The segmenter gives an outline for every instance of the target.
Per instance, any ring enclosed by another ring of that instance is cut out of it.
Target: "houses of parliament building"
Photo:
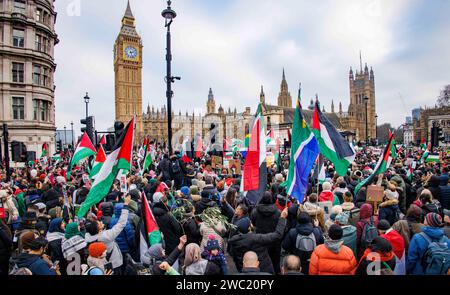
[[[142,106],[142,57],[143,51],[142,40],[136,30],[135,21],[129,2],[122,20],[122,26],[114,46],[115,96],[115,113],[116,121],[128,122],[134,115],[136,119],[136,145],[140,144],[145,136],[160,143],[167,142],[167,120],[168,116],[166,107],[158,108],[148,105],[144,113]],[[174,137],[174,144],[181,143],[185,138],[193,139],[200,135],[203,139],[204,145],[208,145],[213,135],[219,143],[224,139],[238,138],[243,140],[250,131],[255,111],[248,107],[241,111],[229,108],[225,109],[222,105],[217,106],[213,91],[210,87],[206,102],[206,114],[172,113],[172,125]],[[335,111],[333,100],[330,112],[325,113],[328,119],[350,140],[366,140],[366,108],[368,120],[368,138],[374,138],[376,133],[375,120],[375,86],[373,69],[369,70],[367,64],[363,70],[362,63],[359,70],[354,73],[352,67],[349,74],[350,96],[350,103],[347,113],[343,111],[342,102],[339,103],[339,110]],[[262,85],[259,100],[263,106],[263,114],[265,118],[266,130],[274,129],[275,133],[281,138],[287,138],[287,132],[292,126],[294,120],[295,108],[292,97],[289,91],[284,68],[276,106],[268,103]],[[309,106],[303,105],[303,112],[306,122],[312,122],[314,102],[311,98]]]

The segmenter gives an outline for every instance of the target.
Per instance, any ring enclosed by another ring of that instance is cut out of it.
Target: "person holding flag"
[[[262,111],[263,105],[260,103],[257,110],[253,124],[252,132],[250,138],[249,144],[242,173],[241,191],[247,192],[246,197],[251,203],[256,204],[265,192],[267,187],[267,176],[266,153],[266,137],[264,121],[264,117]]]
[[[118,173],[121,169],[127,171],[131,171],[133,146],[135,130],[135,119],[133,118],[127,125],[112,151],[107,157],[99,172],[98,172],[94,182],[86,199],[81,206],[77,216],[82,219],[91,207],[103,199],[108,193]]]
[[[297,199],[301,204],[303,201],[308,188],[308,179],[314,164],[319,154],[319,145],[316,138],[303,117],[301,104],[298,98],[295,114],[291,140],[291,159],[289,169],[287,184],[287,189],[288,195]]]

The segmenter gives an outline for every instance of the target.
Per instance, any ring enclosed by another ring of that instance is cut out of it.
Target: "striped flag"
[[[256,204],[266,190],[267,182],[266,151],[265,131],[264,118],[262,114],[262,106],[260,103],[255,117],[251,135],[244,165],[244,168],[242,172],[242,178],[243,192],[247,192],[247,199],[252,203]]]
[[[150,166],[153,162],[153,160],[155,157],[155,151],[153,147],[150,143],[150,141],[147,141],[147,145],[145,148],[145,154],[143,168],[142,172],[145,172]]]
[[[68,168],[67,175],[67,179],[70,179],[70,176],[72,172],[73,167],[79,163],[80,161],[96,154],[96,150],[90,139],[87,134],[88,133],[84,133],[80,141],[77,146],[75,151],[72,157]]]
[[[360,189],[364,186],[366,186],[372,183],[375,176],[385,172],[387,170],[388,166],[389,159],[391,154],[391,147],[393,139],[393,135],[390,131],[389,139],[388,143],[385,148],[383,154],[380,158],[372,174],[367,178],[358,184],[355,189],[354,195],[357,196]]]
[[[94,179],[101,169],[101,168],[106,160],[106,154],[101,143],[99,146],[96,157],[92,166],[89,176],[91,180]]]
[[[112,151],[107,157],[96,177],[94,182],[85,201],[82,205],[77,215],[81,218],[88,212],[91,207],[103,199],[108,193],[117,175],[120,170],[129,171],[131,170],[134,138],[135,130],[135,119],[133,118],[127,125]]]
[[[45,157],[49,155],[49,147],[47,143],[44,143],[42,146],[42,150],[41,157]]]
[[[356,154],[352,147],[336,129],[326,116],[322,114],[318,101],[316,101],[313,122],[312,130],[318,142],[320,149],[320,153],[334,164],[336,172],[341,176],[346,176],[349,167],[355,158]]]
[[[298,98],[295,114],[291,140],[291,158],[287,182],[287,187],[288,195],[296,198],[300,202],[302,203],[308,188],[308,179],[314,164],[319,154],[319,145],[313,133],[310,129],[303,117],[301,110],[302,110],[300,101]]]
[[[142,262],[142,257],[147,251],[151,246],[156,244],[161,243],[162,239],[161,237],[161,233],[151,210],[147,198],[143,192],[141,195],[142,206],[141,204],[141,215],[142,217],[140,225],[140,250],[141,260]]]
[[[420,163],[424,163],[422,162],[426,161],[429,156],[431,149],[431,143],[429,143],[419,162]]]

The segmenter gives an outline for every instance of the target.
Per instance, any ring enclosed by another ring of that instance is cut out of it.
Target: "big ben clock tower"
[[[115,42],[114,49],[115,92],[115,117],[117,121],[121,121],[126,125],[136,115],[136,132],[135,137],[136,143],[139,143],[143,137],[142,106],[142,45],[141,38],[138,34],[135,27],[135,19],[132,13],[129,0],[126,11],[122,21],[122,26],[119,34]]]

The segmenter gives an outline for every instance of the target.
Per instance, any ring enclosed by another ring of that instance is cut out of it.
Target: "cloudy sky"
[[[258,102],[260,87],[264,85],[267,101],[276,104],[283,67],[285,68],[290,91],[294,99],[297,95],[298,83],[302,83],[302,97],[305,105],[317,92],[322,104],[329,110],[333,98],[336,105],[342,100],[345,112],[349,103],[348,71],[350,67],[359,68],[359,53],[361,49],[363,61],[374,68],[379,123],[389,122],[396,126],[402,123],[414,107],[434,104],[441,88],[450,82],[450,20],[450,1],[445,0],[238,0],[173,0],[173,9],[179,14],[173,24],[173,71],[183,79],[175,84],[174,111],[204,112],[209,87],[213,88],[217,104],[241,110],[248,105],[254,111]],[[121,25],[121,20],[126,7],[126,0],[59,0],[55,3],[58,14],[56,28],[60,41],[55,50],[57,66],[56,78],[56,119],[59,130],[74,121],[77,134],[85,111],[83,100],[86,90],[92,99],[89,112],[95,115],[97,130],[104,130],[112,125],[114,120],[114,91],[113,46]],[[130,0],[139,32],[144,43],[143,108],[148,104],[161,107],[165,102],[165,29],[161,12],[166,6],[166,0]]]

